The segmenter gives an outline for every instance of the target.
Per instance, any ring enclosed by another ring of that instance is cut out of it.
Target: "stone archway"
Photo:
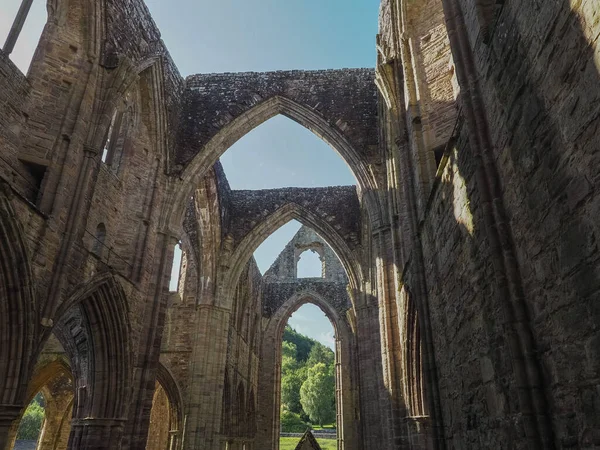
[[[147,450],[180,450],[182,443],[182,434],[184,418],[183,413],[183,399],[179,387],[170,371],[161,363],[158,364],[155,388],[150,416],[150,422],[148,431]]]
[[[16,431],[13,426],[25,405],[23,403],[32,366],[32,359],[37,333],[36,325],[38,321],[30,264],[26,246],[23,239],[20,225],[10,202],[13,193],[7,185],[1,185],[0,194],[0,343],[0,424],[0,449],[4,449],[12,439],[11,435]]]
[[[275,450],[279,448],[281,388],[281,351],[284,328],[293,312],[305,304],[310,303],[320,308],[329,319],[334,329],[336,342],[336,398],[338,445],[338,450],[351,450],[358,449],[358,418],[356,414],[358,407],[354,381],[356,369],[355,337],[342,309],[333,305],[320,294],[312,290],[296,292],[279,307],[270,318],[263,333],[262,348],[262,359],[260,367],[257,421],[258,419],[257,448]]]
[[[171,216],[176,227],[181,222],[190,197],[204,176],[230,146],[255,128],[276,115],[282,115],[298,123],[322,139],[334,149],[348,165],[357,180],[360,192],[374,192],[379,184],[380,169],[384,166],[377,151],[378,138],[375,132],[377,121],[377,90],[374,82],[375,72],[369,69],[344,69],[327,71],[302,71],[230,74],[196,75],[187,79],[178,128],[173,159],[182,181],[175,194]],[[377,203],[377,198],[367,194],[366,201]]]
[[[37,394],[42,394],[45,403],[44,422],[38,438],[37,448],[47,450],[67,450],[70,433],[74,399],[73,375],[69,366],[63,355],[57,357],[55,353],[50,360],[38,361],[38,366],[35,370],[29,385],[27,397],[27,405],[31,402]]]
[[[68,448],[84,450],[89,449],[99,450],[119,448],[126,419],[127,406],[130,399],[131,377],[131,358],[129,314],[127,300],[119,283],[110,275],[99,275],[81,288],[62,306],[57,315],[58,319],[53,331],[65,351],[70,363],[74,381],[75,398],[73,404],[73,416]]]
[[[325,219],[310,211],[310,209],[293,202],[284,205],[265,218],[253,228],[243,235],[229,256],[229,267],[222,277],[222,281],[219,286],[218,296],[225,305],[231,297],[230,292],[237,284],[240,275],[251,256],[263,240],[286,223],[293,219],[315,230],[326,240],[338,257],[348,276],[348,281],[351,288],[356,288],[360,285],[361,275],[361,268],[358,262],[357,248],[351,248],[347,239],[341,236],[335,224],[328,223]]]

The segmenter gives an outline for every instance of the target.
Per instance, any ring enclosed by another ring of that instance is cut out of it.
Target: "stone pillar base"
[[[71,427],[71,433],[68,450],[116,450],[120,449],[124,426],[126,419],[83,418],[85,419],[73,419]]]
[[[0,405],[0,450],[8,450],[12,448],[18,427],[18,421],[24,407],[20,405]]]
[[[433,444],[431,433],[431,420],[429,416],[411,416],[404,418],[407,426],[407,433],[411,449],[423,450],[427,450],[435,448]]]

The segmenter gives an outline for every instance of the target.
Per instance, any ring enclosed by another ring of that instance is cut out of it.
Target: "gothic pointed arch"
[[[171,431],[176,431],[181,432],[183,427],[183,398],[179,386],[170,370],[163,364],[159,362],[156,376],[157,382],[161,385],[165,392],[169,401],[170,413]]]
[[[357,148],[357,143],[352,142],[346,132],[348,125],[343,119],[338,119],[336,125],[316,109],[282,94],[277,94],[266,98],[255,96],[258,101],[244,102],[244,106],[240,108],[243,112],[237,115],[227,112],[219,124],[213,124],[210,128],[218,130],[209,137],[202,136],[198,126],[192,123],[182,123],[177,142],[180,153],[191,154],[191,159],[183,155],[184,159],[189,159],[181,175],[183,183],[173,203],[175,210],[172,214],[176,221],[182,218],[187,199],[206,173],[233,144],[252,130],[273,117],[280,114],[298,123],[322,139],[336,151],[348,165],[358,182],[361,191],[370,191],[377,188],[376,176],[365,155],[365,150]],[[195,114],[186,114],[186,121],[194,120]],[[377,109],[373,112],[374,118]],[[193,104],[193,100],[187,103]]]
[[[53,331],[65,350],[70,361],[77,392],[74,409],[74,417],[82,428],[91,420],[102,419],[121,421],[126,415],[131,383],[131,360],[129,310],[126,296],[120,284],[113,275],[107,273],[97,276],[77,289],[58,310],[56,324]],[[86,437],[84,432],[71,434],[71,448],[77,448]],[[120,437],[111,436],[118,441]]]
[[[287,203],[268,216],[255,226],[239,243],[235,248],[229,258],[230,262],[230,268],[222,286],[226,294],[225,298],[232,298],[227,293],[237,285],[237,281],[247,262],[258,247],[267,237],[286,223],[293,219],[313,229],[326,240],[338,257],[347,273],[350,287],[358,287],[361,279],[361,269],[355,251],[351,250],[345,241],[334,228],[320,217],[296,203]]]
[[[57,357],[35,368],[29,384],[27,398],[27,405],[39,391],[53,379],[59,376],[63,375],[69,378],[72,378],[71,368],[68,361],[62,355],[58,355]]]
[[[325,315],[333,326],[335,334],[344,333],[340,329],[344,322],[344,317],[347,307],[340,307],[327,300],[323,294],[311,289],[305,289],[294,293],[291,297],[286,300],[278,310],[272,314],[267,330],[274,326],[277,334],[281,337],[283,336],[284,328],[292,314],[301,307],[306,304],[312,304],[318,307]]]
[[[281,386],[279,382],[281,366],[281,349],[285,327],[291,315],[303,305],[310,304],[317,306],[326,315],[333,327],[336,345],[336,406],[338,413],[338,438],[343,444],[343,449],[355,449],[357,444],[356,434],[359,426],[359,419],[354,413],[359,409],[358,398],[355,391],[356,385],[355,378],[357,369],[356,340],[347,316],[350,301],[345,305],[341,302],[332,300],[315,289],[307,288],[299,288],[280,305],[269,317],[262,338],[262,360],[259,368],[258,413],[257,417],[258,425],[257,443],[267,449],[279,440],[280,416]]]
[[[27,249],[16,213],[13,209],[10,200],[12,193],[7,186],[0,186],[0,327],[0,381],[0,405],[20,405],[26,392],[32,365],[32,361],[37,334],[38,315],[32,273]]]

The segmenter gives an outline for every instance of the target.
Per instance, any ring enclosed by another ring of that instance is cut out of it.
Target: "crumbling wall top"
[[[273,216],[283,208],[290,207],[297,210],[296,218],[302,222],[304,218],[307,225],[312,226],[311,221],[316,220],[343,240],[349,249],[355,249],[360,243],[360,233],[361,213],[356,188],[352,186],[339,186],[335,187],[309,188],[287,188],[264,190],[232,190],[230,196],[229,222],[225,233],[232,237],[235,245],[239,243],[264,221],[273,220]],[[321,235],[330,242],[330,236]],[[275,230],[269,230],[269,234]]]
[[[362,153],[366,161],[375,156],[377,151],[377,98],[373,69],[341,69],[342,70],[254,72],[191,75],[187,78],[181,115],[181,126],[177,139],[176,163],[183,165],[189,163],[218,132],[255,107],[271,99],[279,97],[284,98],[316,114],[331,126],[343,134],[357,151]],[[280,113],[286,115],[286,109],[271,111],[270,116]],[[292,119],[302,121],[297,116]],[[300,123],[310,128],[308,123]],[[263,117],[263,121],[271,117]]]
[[[329,282],[333,281],[345,283],[347,284],[348,280],[344,269],[337,256],[325,240],[309,227],[302,226],[278,256],[274,262],[264,275],[264,280],[268,282],[279,281],[295,281],[297,278],[297,266],[300,256],[306,251],[316,251],[322,264],[323,274],[322,278],[314,278],[315,281]]]

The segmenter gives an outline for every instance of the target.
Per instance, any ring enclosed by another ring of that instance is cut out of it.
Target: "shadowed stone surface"
[[[69,450],[146,450],[149,435],[155,448],[178,450],[272,450],[278,437],[280,334],[290,313],[309,301],[324,309],[337,331],[341,450],[443,449],[588,449],[600,447],[600,253],[598,243],[600,232],[600,67],[600,6],[597,1],[381,0],[379,35],[373,37],[376,68],[180,76],[143,1],[47,0],[48,20],[27,75],[17,70],[6,47],[0,55],[0,450],[12,450],[22,410],[38,391],[52,396],[48,439]],[[217,159],[239,138],[279,113],[319,135],[339,153],[357,178],[357,187],[231,191]],[[251,255],[268,235],[293,218],[307,225],[263,277]],[[323,279],[295,279],[297,257],[307,249],[316,251],[326,266]],[[175,247],[180,241],[184,253],[176,292],[167,291]]]

